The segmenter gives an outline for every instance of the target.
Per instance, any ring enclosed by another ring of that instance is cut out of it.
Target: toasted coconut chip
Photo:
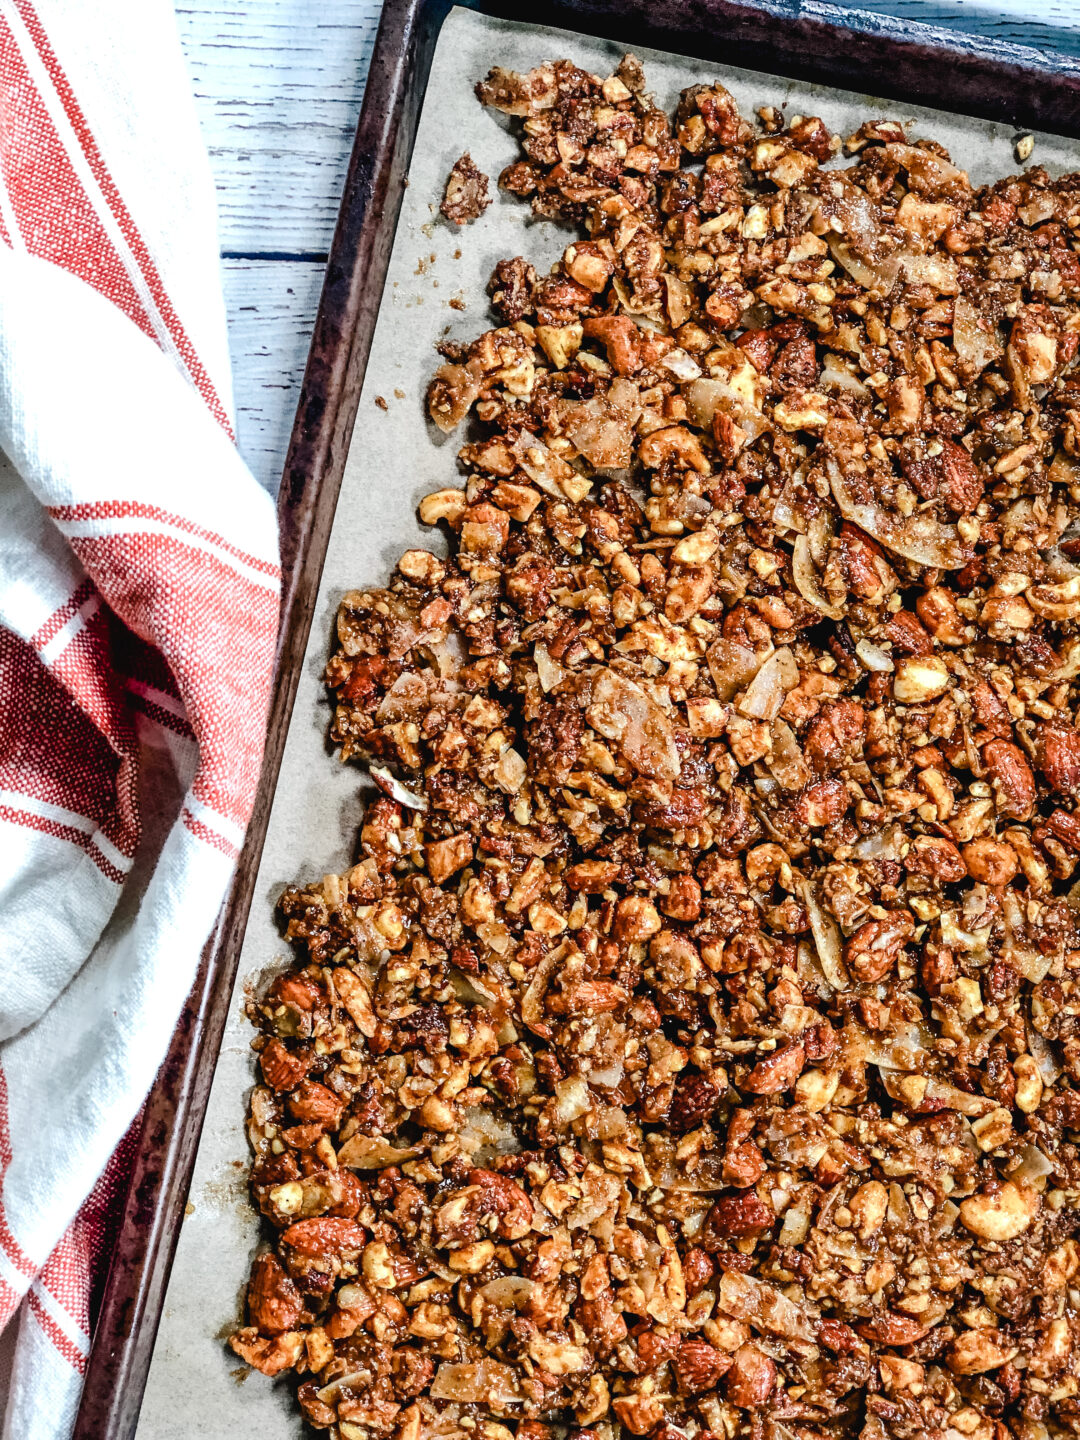
[[[823,910],[818,899],[815,884],[809,880],[803,880],[801,891],[810,922],[815,948],[826,980],[836,992],[850,989],[851,981],[843,960],[839,928],[834,919]]]
[[[741,714],[753,718],[771,721],[776,718],[784,702],[786,694],[799,683],[799,671],[792,652],[788,647],[782,647],[771,654],[755,675],[737,707]]]
[[[424,1147],[419,1145],[397,1148],[384,1138],[353,1135],[337,1152],[338,1163],[359,1170],[374,1170],[400,1164],[424,1153]]]
[[[816,1327],[810,1314],[775,1287],[750,1275],[731,1270],[724,1270],[717,1292],[717,1307],[726,1315],[745,1321],[758,1330],[792,1341],[813,1342],[816,1337]]]
[[[878,505],[855,501],[836,458],[829,456],[825,460],[826,471],[836,503],[843,517],[859,527],[890,550],[915,563],[950,570],[959,569],[969,562],[973,552],[960,538],[956,528],[919,513],[903,516],[888,512]]]
[[[680,774],[681,764],[671,723],[664,711],[637,683],[609,668],[597,668],[589,676],[587,717],[590,725],[604,737],[617,745],[626,761],[640,773],[660,780],[676,780]]]
[[[445,1363],[440,1366],[433,1379],[430,1391],[432,1398],[500,1407],[520,1401],[519,1376],[515,1369],[492,1359],[486,1358],[477,1362]]]
[[[406,787],[385,767],[372,764],[369,768],[369,773],[377,785],[387,796],[410,809],[423,812],[429,808],[427,798],[417,794]]]
[[[714,641],[707,650],[706,659],[717,695],[723,701],[729,700],[750,684],[760,669],[762,662],[752,649],[722,637]]]
[[[835,620],[843,618],[845,611],[844,607],[833,604],[821,590],[812,560],[810,539],[805,535],[798,535],[794,543],[792,563],[792,574],[796,587],[805,600],[828,617]]]

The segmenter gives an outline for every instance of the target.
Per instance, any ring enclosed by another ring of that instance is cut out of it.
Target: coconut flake
[[[672,781],[681,773],[681,762],[670,720],[658,704],[637,683],[609,668],[598,668],[591,674],[586,717],[594,730],[618,746],[624,759],[638,772],[654,779]]]
[[[673,374],[677,380],[687,382],[699,378],[702,373],[699,365],[688,352],[681,348],[673,348],[662,357],[661,364]]]
[[[815,886],[812,881],[804,879],[801,886],[804,903],[807,909],[816,951],[826,981],[837,991],[844,991],[850,988],[850,978],[843,960],[839,928],[833,918],[824,911],[818,900]]]
[[[845,613],[842,607],[834,605],[820,588],[812,561],[810,539],[805,535],[798,535],[794,543],[792,563],[792,572],[795,585],[799,592],[806,601],[829,618],[836,620],[841,619]]]
[[[822,388],[832,388],[841,390],[860,399],[870,399],[871,393],[859,377],[846,367],[840,357],[832,352],[827,352],[824,357],[819,384]]]
[[[725,1314],[748,1323],[758,1330],[777,1335],[789,1340],[797,1340],[809,1343],[814,1342],[816,1331],[810,1315],[775,1287],[751,1275],[726,1269],[722,1274],[717,1297],[717,1308]]]
[[[535,1282],[523,1276],[517,1275],[505,1275],[494,1279],[485,1284],[479,1292],[485,1301],[493,1305],[510,1308],[521,1309],[527,1304],[535,1289]]]
[[[441,1364],[433,1379],[429,1393],[433,1399],[480,1404],[499,1408],[520,1401],[521,1397],[518,1386],[519,1375],[512,1367],[491,1359],[486,1358],[475,1362]]]
[[[538,642],[534,647],[533,656],[538,678],[545,693],[549,692],[558,686],[571,672],[551,657],[545,645]]]
[[[361,1170],[374,1170],[396,1165],[425,1153],[424,1147],[418,1145],[396,1148],[385,1137],[370,1137],[357,1134],[346,1141],[337,1153],[338,1162],[351,1168]]]
[[[1014,1182],[1031,1185],[1053,1173],[1055,1166],[1035,1145],[1031,1144],[1024,1147],[1020,1154],[1019,1163],[1008,1174],[1008,1178]]]
[[[856,501],[835,458],[828,456],[825,461],[826,471],[838,507],[844,518],[855,524],[892,551],[916,563],[949,570],[962,568],[970,560],[972,551],[961,540],[955,527],[937,521],[926,515],[917,512],[909,516],[894,515],[875,504]]]
[[[989,315],[983,316],[978,308],[962,294],[956,296],[954,302],[953,343],[961,369],[969,379],[974,379],[989,365],[1000,358],[1004,352],[1004,346],[995,324]]]
[[[412,810],[423,811],[428,810],[428,802],[426,798],[411,791],[406,787],[384,766],[370,765],[369,774],[378,787],[392,799]]]
[[[753,650],[737,642],[721,637],[714,641],[706,650],[706,659],[718,698],[722,701],[731,700],[735,694],[749,685],[761,667],[761,662]]]
[[[556,1104],[555,1109],[557,1121],[562,1125],[569,1125],[572,1121],[589,1112],[591,1105],[589,1087],[580,1076],[571,1076],[557,1082],[555,1089]]]
[[[740,713],[748,717],[770,721],[776,718],[784,702],[787,692],[795,688],[799,681],[799,670],[792,651],[787,647],[782,647],[771,654],[754,677],[737,707]]]
[[[1062,1073],[1052,1044],[1028,1022],[1027,1037],[1028,1049],[1038,1068],[1045,1087],[1050,1088]]]
[[[831,233],[826,239],[832,256],[857,283],[878,298],[887,294],[892,289],[900,268],[901,256],[899,251],[871,263],[862,258],[850,244]]]
[[[572,942],[564,940],[539,961],[532,971],[529,983],[522,997],[521,1014],[526,1025],[531,1029],[542,1027],[541,1034],[550,1033],[543,1019],[544,1012],[543,1001],[552,974],[574,948]]]
[[[549,495],[560,500],[565,497],[560,482],[573,478],[575,473],[572,467],[560,457],[541,439],[530,431],[522,430],[513,437],[509,448],[530,480]]]
[[[771,748],[766,760],[770,772],[782,787],[791,790],[798,790],[809,781],[810,773],[795,735],[790,726],[783,720],[775,719],[771,727]]]

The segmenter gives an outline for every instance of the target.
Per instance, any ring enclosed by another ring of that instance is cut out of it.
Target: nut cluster
[[[263,1079],[251,1099],[252,1191],[274,1241],[256,1260],[236,1352],[268,1375],[295,1368],[305,1417],[340,1440],[435,1438],[754,1440],[1044,1440],[1080,1433],[1080,938],[1069,892],[1080,856],[1080,377],[1080,176],[1053,180],[1040,169],[977,191],[939,145],[875,121],[842,142],[820,120],[763,110],[752,127],[719,84],[687,89],[673,121],[649,99],[631,56],[604,80],[563,61],[523,74],[493,70],[479,99],[521,120],[522,155],[500,185],[578,233],[550,275],[518,257],[498,264],[491,295],[503,324],[445,355],[428,397],[432,420],[447,432],[471,417],[462,485],[426,497],[421,518],[449,528],[450,556],[409,550],[387,588],[347,595],[328,672],[341,756],[363,759],[381,793],[365,812],[358,864],[281,900],[296,960],[252,1007]]]

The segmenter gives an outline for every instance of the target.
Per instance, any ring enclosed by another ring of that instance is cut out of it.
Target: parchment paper
[[[236,1322],[260,1223],[247,1198],[246,1098],[254,1079],[251,1027],[243,1015],[244,996],[286,953],[274,922],[274,905],[285,884],[343,870],[353,862],[364,791],[363,771],[337,762],[326,742],[330,711],[321,682],[337,605],[346,589],[384,583],[402,550],[415,545],[439,549],[439,537],[419,526],[414,506],[431,489],[455,484],[458,438],[439,436],[424,418],[423,397],[437,360],[433,346],[445,336],[470,339],[492,323],[485,294],[496,261],[522,253],[543,273],[570,241],[565,228],[532,219],[528,205],[496,191],[497,175],[518,153],[508,122],[477,104],[472,86],[495,63],[520,70],[562,56],[606,76],[622,56],[620,45],[556,30],[492,20],[458,8],[449,15],[438,43],[314,618],[244,944],[232,1010],[224,1038],[137,1434],[139,1440],[294,1440],[305,1432],[289,1379],[273,1382],[246,1370],[223,1342]],[[911,133],[940,139],[979,184],[1016,171],[1011,128],[651,51],[641,51],[650,87],[670,113],[681,87],[718,78],[733,92],[747,117],[761,104],[785,105],[789,114],[816,114],[843,136],[874,116],[914,120]],[[458,230],[437,215],[449,167],[466,148],[491,180],[494,203],[479,221]],[[1056,172],[1080,166],[1076,142],[1037,134],[1033,160]]]

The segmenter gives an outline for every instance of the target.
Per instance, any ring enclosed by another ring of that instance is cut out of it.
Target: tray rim
[[[435,41],[454,0],[384,0],[278,499],[283,583],[281,622],[264,761],[255,808],[234,877],[165,1060],[143,1110],[137,1153],[94,1335],[73,1440],[127,1440],[134,1435],[232,991],[383,287]],[[1080,61],[1030,47],[815,0],[537,0],[530,22],[641,44],[839,88],[865,88],[853,82],[873,74],[878,97],[944,109],[1080,139]],[[516,0],[457,0],[461,8],[520,21]]]

